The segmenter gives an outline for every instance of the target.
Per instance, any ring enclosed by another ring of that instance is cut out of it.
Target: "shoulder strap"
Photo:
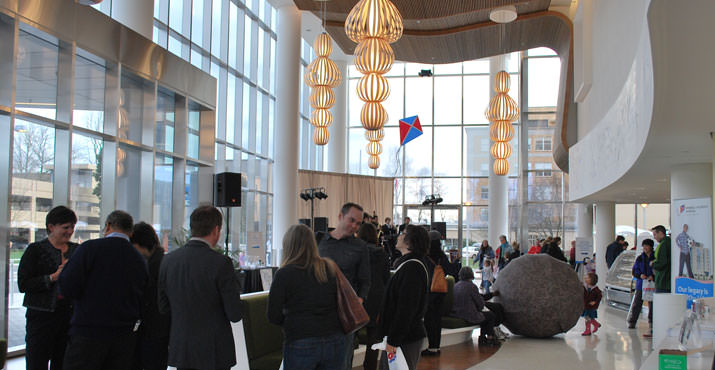
[[[402,266],[411,261],[414,261],[420,264],[425,272],[427,278],[428,284],[430,280],[428,272],[426,267],[420,260],[416,259],[409,259],[398,266],[398,267],[395,271],[396,274]]]

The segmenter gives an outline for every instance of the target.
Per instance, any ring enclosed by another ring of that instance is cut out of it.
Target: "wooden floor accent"
[[[478,347],[476,338],[471,341],[465,342],[451,346],[441,348],[441,352],[440,356],[421,357],[418,366],[418,370],[431,370],[435,369],[444,370],[463,370],[471,367],[485,360],[497,352],[499,346],[486,346]]]

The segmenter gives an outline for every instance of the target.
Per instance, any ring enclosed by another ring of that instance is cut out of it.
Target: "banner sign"
[[[693,199],[673,200],[671,206],[671,270],[673,293],[689,295],[689,299],[713,296],[712,220],[712,208],[711,198],[697,198]]]
[[[576,237],[576,250],[575,257],[577,262],[583,262],[587,256],[590,260],[593,255],[593,244],[592,239],[588,238],[584,238]]]

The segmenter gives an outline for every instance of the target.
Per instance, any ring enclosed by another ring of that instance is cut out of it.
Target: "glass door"
[[[444,240],[443,247],[445,251],[454,250],[461,256],[460,246],[462,246],[462,208],[457,205],[445,205],[427,206],[407,205],[404,214],[411,219],[411,224],[420,225],[433,225],[433,223],[445,222],[446,233]]]

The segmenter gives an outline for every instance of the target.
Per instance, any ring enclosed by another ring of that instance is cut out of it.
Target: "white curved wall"
[[[592,0],[592,29],[591,44],[593,84],[584,101],[578,104],[578,141],[582,138],[601,121],[620,94],[627,76],[631,71],[631,66],[636,54],[637,46],[641,41],[641,35],[647,20],[646,16],[650,0]],[[576,44],[582,40],[573,40]]]
[[[653,72],[649,30],[647,21],[648,1],[629,2],[594,2],[594,10],[601,17],[611,17],[606,20],[599,20],[600,27],[607,30],[608,36],[601,35],[597,43],[595,39],[599,30],[594,29],[594,84],[586,100],[579,104],[579,132],[589,130],[585,135],[579,135],[579,141],[571,147],[569,155],[570,199],[577,200],[604,188],[621,178],[634,164],[643,150],[651,123],[653,104]],[[632,25],[638,25],[638,29],[625,31]],[[626,32],[621,39],[616,36],[618,32]],[[627,27],[618,22],[629,23]],[[606,23],[611,23],[612,27],[608,27]]]

